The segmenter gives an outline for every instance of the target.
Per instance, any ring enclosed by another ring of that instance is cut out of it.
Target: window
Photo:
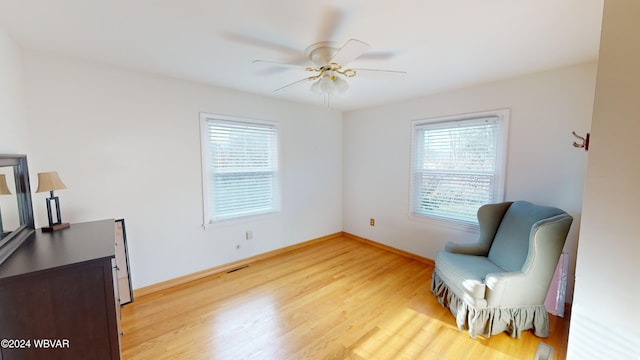
[[[477,224],[477,209],[484,204],[503,201],[504,192],[505,156],[509,110],[500,110],[493,112],[474,114],[464,116],[415,121],[412,125],[412,178],[411,211],[413,215],[445,219],[470,224]]]
[[[205,114],[201,114],[202,128],[203,176],[205,224],[218,221],[274,212],[279,210],[278,191],[278,129],[276,123],[272,122],[252,120]]]

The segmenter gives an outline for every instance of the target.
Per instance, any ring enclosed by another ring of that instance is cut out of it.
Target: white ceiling
[[[0,25],[22,48],[120,66],[295,101],[323,105],[323,98],[310,92],[307,83],[274,93],[274,89],[309,75],[304,70],[275,68],[264,64],[253,64],[251,60],[300,61],[306,47],[318,41],[335,41],[341,44],[352,38],[370,43],[370,51],[349,65],[356,68],[375,68],[408,71],[408,76],[396,78],[367,78],[360,76],[349,80],[350,90],[346,97],[332,99],[332,109],[351,110],[506,78],[596,60],[598,53],[603,0],[342,0],[0,0]]]

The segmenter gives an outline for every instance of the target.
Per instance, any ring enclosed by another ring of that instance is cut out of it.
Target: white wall
[[[409,217],[410,129],[411,120],[506,108],[511,108],[507,171],[506,200],[527,200],[564,209],[574,217],[574,222],[565,247],[572,259],[571,276],[573,272],[581,212],[583,188],[587,156],[584,151],[573,148],[571,130],[583,134],[589,130],[595,82],[596,67],[595,62],[447,93],[429,96],[397,104],[346,113],[344,127],[344,231],[433,259],[437,251],[443,249],[447,241],[474,241],[476,234],[435,223],[416,221]],[[375,227],[368,226],[370,217],[377,219]],[[570,301],[572,284],[570,280],[568,295]]]
[[[4,30],[0,27],[0,153],[24,153],[27,151],[26,144],[26,131],[25,111],[24,92],[22,76],[22,56],[21,51]]]
[[[56,58],[36,53],[25,53],[25,72],[30,127],[29,140],[32,149],[29,153],[32,179],[38,172],[56,170],[69,189],[57,192],[60,197],[63,220],[72,223],[107,218],[125,218],[128,237],[134,289],[342,230],[342,114],[319,107],[311,107],[193,83],[126,70]],[[280,121],[281,132],[282,213],[275,215],[207,230],[203,230],[202,189],[199,112],[204,112]],[[44,194],[35,194],[36,223],[39,227],[46,223]],[[246,230],[253,230],[253,240],[245,240]]]
[[[605,4],[593,117],[592,138],[585,189],[582,225],[576,275],[576,284],[568,351],[568,359],[602,358],[613,359],[640,359],[640,309],[637,302],[640,297],[640,269],[638,264],[640,252],[640,169],[638,138],[640,131],[640,34],[640,2],[631,0],[607,0]]]

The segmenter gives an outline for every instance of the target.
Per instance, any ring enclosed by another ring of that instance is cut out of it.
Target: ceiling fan
[[[339,33],[344,29],[348,19],[353,15],[354,8],[341,8],[329,6],[324,9],[316,39],[319,41],[307,47],[304,53],[296,46],[290,46],[288,42],[278,41],[272,37],[267,37],[263,34],[227,33],[226,36],[233,41],[287,53],[293,62],[281,62],[266,60],[254,60],[253,63],[264,63],[274,65],[279,68],[296,68],[302,72],[306,72],[307,76],[298,80],[275,89],[275,93],[303,83],[311,83],[309,89],[313,92],[324,96],[324,103],[329,106],[330,97],[344,94],[349,88],[348,80],[357,77],[366,76],[373,77],[406,75],[405,71],[357,68],[348,67],[351,62],[357,59],[366,59],[381,60],[388,59],[396,54],[391,51],[369,51],[370,45],[362,41],[354,39],[349,40],[341,46],[338,42],[330,41],[341,37]]]
[[[365,75],[378,74],[403,75],[407,73],[402,71],[375,69],[352,68],[345,66],[362,55],[370,48],[369,44],[359,40],[353,39],[349,39],[341,48],[334,42],[323,41],[310,45],[305,51],[305,57],[316,66],[312,67],[305,67],[304,71],[311,73],[310,75],[294,82],[285,85],[274,90],[274,93],[304,82],[312,82],[310,89],[313,92],[325,96],[325,101],[327,105],[331,96],[338,96],[344,94],[349,88],[347,79],[355,77],[360,74]],[[253,63],[266,63],[281,66],[303,68],[299,65],[266,60],[254,60]]]

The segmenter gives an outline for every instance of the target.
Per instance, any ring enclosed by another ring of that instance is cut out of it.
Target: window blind
[[[275,124],[259,122],[254,122],[206,119],[206,144],[207,152],[206,156],[207,186],[209,214],[209,222],[277,211],[277,179],[278,173],[277,150],[277,128]]]
[[[432,123],[418,123],[414,125],[412,173],[413,203],[412,210],[414,214],[455,220],[471,223],[477,223],[477,210],[481,205],[497,201],[498,193],[497,189],[499,172],[499,129],[500,123],[498,117],[485,117],[480,118]]]

